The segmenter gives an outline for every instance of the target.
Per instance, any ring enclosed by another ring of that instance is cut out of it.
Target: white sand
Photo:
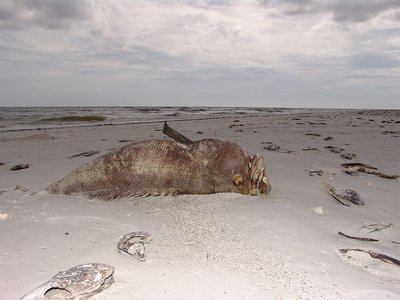
[[[400,123],[380,123],[389,120],[400,121],[399,115],[359,115],[356,111],[288,115],[273,115],[261,118],[240,116],[215,120],[172,122],[172,126],[193,139],[212,137],[236,142],[251,153],[259,153],[264,156],[272,185],[269,197],[254,197],[235,194],[193,195],[126,199],[109,202],[84,198],[80,196],[50,195],[44,191],[46,186],[94,157],[68,158],[82,151],[99,150],[101,155],[109,149],[123,146],[121,139],[140,140],[162,138],[162,123],[10,132],[0,132],[0,161],[7,163],[0,167],[0,255],[0,299],[17,299],[49,279],[58,272],[79,264],[93,262],[109,264],[115,267],[115,283],[94,299],[400,299],[400,267],[380,261],[362,253],[351,253],[348,258],[339,255],[338,248],[370,249],[400,259],[400,245],[391,241],[400,241],[400,181],[363,174],[352,176],[342,173],[340,164],[346,161],[323,147],[328,145],[337,146],[357,155],[352,161],[371,164],[386,174],[400,174],[400,134],[381,134],[385,131],[400,131]],[[119,236],[132,231],[148,231],[154,240],[146,248],[147,262],[142,262],[115,250]],[[327,182],[338,188],[350,188],[358,191],[366,203],[365,207],[341,205],[325,192],[322,182]],[[362,226],[373,223],[394,223],[390,228],[371,233]],[[262,142],[272,142],[294,153],[281,153],[264,150]],[[350,235],[377,238],[380,242],[364,242],[339,236],[338,230]],[[10,172],[10,167],[19,163],[30,163],[31,168]],[[306,170],[323,169],[323,176],[308,176]],[[17,185],[27,186],[29,191],[14,190]],[[317,147],[320,151],[302,151],[307,147]],[[334,137],[330,142],[322,140],[328,136]],[[305,133],[317,133],[322,136],[312,136]],[[245,124],[230,128],[231,124]]]

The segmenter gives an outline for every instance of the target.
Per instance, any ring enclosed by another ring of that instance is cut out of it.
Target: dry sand
[[[77,196],[49,195],[44,190],[48,185],[77,167],[110,150],[128,144],[122,139],[138,141],[153,138],[164,138],[161,133],[162,123],[156,123],[6,132],[0,132],[0,169],[0,299],[17,299],[59,272],[79,264],[93,262],[109,264],[115,267],[115,283],[94,299],[400,299],[400,266],[387,263],[360,252],[351,252],[344,256],[339,253],[339,248],[357,248],[375,251],[400,259],[400,233],[400,181],[364,174],[353,176],[342,173],[340,164],[347,161],[324,146],[337,146],[357,156],[351,161],[371,164],[386,174],[400,174],[400,112],[327,111],[311,113],[276,115],[264,117],[233,116],[222,119],[171,122],[172,126],[194,140],[209,137],[236,142],[251,153],[263,154],[273,189],[268,197],[248,196],[237,194],[191,195],[125,199],[107,202]],[[142,262],[116,251],[117,240],[130,231],[147,231],[153,239],[146,249],[147,261]],[[350,188],[358,191],[366,203],[364,207],[353,205],[346,207],[335,201],[323,188],[324,181],[338,188]],[[374,238],[380,242],[364,242],[337,235],[338,230],[350,235]],[[371,223],[392,224],[389,228],[373,232],[363,227]],[[94,150],[101,151],[96,156],[69,158],[74,154]],[[11,166],[22,163],[31,164],[27,170],[10,171]],[[304,170],[323,170],[323,176],[309,176]],[[268,143],[279,145],[280,151],[264,150]],[[19,185],[27,187],[25,191],[15,188]]]

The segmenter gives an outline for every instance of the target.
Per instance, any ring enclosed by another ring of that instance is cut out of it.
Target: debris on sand
[[[270,151],[278,151],[280,150],[280,146],[275,144],[271,144],[273,143],[270,144],[266,146],[264,146],[264,149]]]
[[[338,234],[339,235],[352,239],[353,239],[364,241],[377,242],[380,240],[370,238],[362,237],[357,237],[348,235],[343,233],[339,231]]]
[[[343,172],[349,175],[354,175],[358,173],[359,172],[376,175],[376,176],[389,179],[398,179],[400,175],[389,175],[379,172],[377,168],[367,164],[359,163],[344,163],[346,164],[341,164]]]
[[[323,183],[327,192],[331,195],[340,203],[346,206],[350,206],[350,203],[353,203],[357,205],[365,205],[365,204],[359,193],[351,189],[347,189],[341,192],[337,191],[333,186],[326,183]]]
[[[323,170],[305,170],[308,175],[311,176],[322,176],[323,174]]]
[[[352,153],[344,153],[340,155],[340,157],[347,160],[351,160],[356,157],[356,154]]]
[[[146,244],[150,243],[152,239],[148,233],[144,232],[132,232],[124,235],[118,242],[117,249],[126,253],[136,258],[141,261],[146,261],[145,252]]]
[[[383,131],[382,134],[387,135],[399,135],[400,133],[400,131]]]
[[[73,155],[69,158],[79,157],[83,156],[84,157],[90,157],[99,153],[101,152],[99,151],[89,151],[85,152],[82,152],[78,154]]]
[[[15,188],[15,190],[21,190],[19,191],[25,192],[29,191],[29,188],[23,185],[17,185]]]
[[[327,137],[326,137],[322,140],[327,141],[333,140],[333,138],[329,136]]]
[[[111,285],[114,281],[113,275],[114,271],[114,267],[108,265],[95,263],[90,263],[76,266],[65,271],[60,272],[47,282],[33,290],[21,298],[21,300],[57,299],[87,299],[96,294],[100,293]]]
[[[400,266],[400,260],[397,259],[384,254],[378,253],[371,250],[358,249],[356,248],[354,249],[339,249],[339,252],[343,255],[348,255],[348,252],[354,251],[359,252],[363,252],[368,254],[373,258],[378,259],[384,262]]]
[[[25,169],[30,167],[30,164],[18,164],[14,166],[9,169],[14,171],[16,170],[20,170]]]
[[[122,139],[117,142],[122,143],[130,143],[134,142],[134,140],[128,139]]]
[[[334,153],[340,153],[345,150],[341,148],[336,146],[325,146],[325,148]]]
[[[291,153],[295,152],[293,150],[289,150],[281,148],[279,145],[274,144],[271,142],[262,142],[263,144],[267,144],[264,148],[265,150],[277,152],[282,153]]]
[[[368,232],[370,233],[380,231],[384,229],[386,229],[392,226],[393,224],[394,223],[384,224],[377,223],[373,223],[371,224],[365,225],[361,228],[365,228],[370,230],[372,230]]]
[[[320,150],[318,148],[314,147],[309,147],[301,149],[304,151],[319,151],[320,153]]]

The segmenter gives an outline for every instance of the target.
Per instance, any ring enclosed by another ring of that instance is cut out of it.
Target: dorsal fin
[[[164,124],[163,133],[168,136],[172,138],[174,140],[179,143],[184,144],[189,146],[193,144],[193,141],[192,141],[180,133],[169,126],[165,120]]]

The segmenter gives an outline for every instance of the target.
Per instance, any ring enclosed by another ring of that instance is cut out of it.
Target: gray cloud
[[[396,60],[388,56],[381,55],[373,53],[367,53],[365,54],[360,54],[349,57],[349,61],[350,65],[356,68],[361,69],[378,69],[395,68],[399,67],[399,61]]]
[[[22,0],[10,1],[5,0],[0,6],[0,29],[22,29],[34,25],[50,29],[60,29],[69,28],[72,22],[85,19],[88,15],[88,2],[85,0],[70,0],[66,1],[62,0]]]
[[[280,0],[276,1],[272,0],[260,0],[261,4],[265,5],[284,6],[284,13],[290,15],[297,15],[321,13],[331,13],[334,20],[339,23],[346,22],[363,22],[373,18],[386,11],[393,9],[400,9],[400,1],[396,0],[374,0],[370,1],[360,0],[355,0],[351,1],[347,0],[338,0],[334,1],[328,0],[323,1],[309,0]]]
[[[23,105],[30,104],[53,105],[152,105],[191,105],[318,106],[376,107],[376,99],[386,99],[382,106],[398,108],[400,60],[400,38],[398,31],[400,12],[400,1],[320,0],[283,0],[279,1],[243,0],[157,0],[147,1],[113,0],[0,0],[0,105]]]

